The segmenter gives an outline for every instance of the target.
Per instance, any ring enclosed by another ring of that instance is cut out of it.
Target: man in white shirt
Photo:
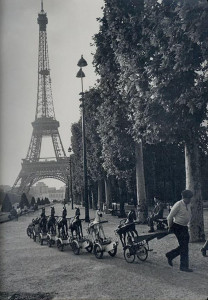
[[[167,253],[166,254],[167,259],[170,266],[173,266],[172,260],[178,256],[180,255],[180,270],[183,271],[188,272],[192,272],[193,270],[189,268],[189,264],[188,249],[189,239],[188,224],[191,218],[191,210],[190,206],[191,198],[193,197],[193,193],[189,190],[184,190],[181,194],[183,199],[175,203],[170,212],[167,218],[169,230],[173,231],[176,236],[178,240],[179,246],[176,248]]]

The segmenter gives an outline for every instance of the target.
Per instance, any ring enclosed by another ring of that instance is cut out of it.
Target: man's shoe
[[[206,250],[202,248],[201,251],[203,256],[206,256]]]
[[[172,260],[166,253],[166,258],[168,259],[168,263],[172,268],[173,265]]]
[[[180,271],[189,272],[193,272],[193,270],[189,268],[185,268],[181,267],[180,270]]]

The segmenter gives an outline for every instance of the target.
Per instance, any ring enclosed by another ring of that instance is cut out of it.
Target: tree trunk
[[[119,193],[119,198],[120,208],[120,212],[119,217],[124,218],[126,217],[125,208],[125,201],[124,186],[124,181],[123,179],[119,179],[118,181]]]
[[[171,179],[172,193],[172,197],[170,197],[174,200],[171,202],[175,203],[176,201],[176,179],[175,172],[176,168],[175,155],[173,155],[174,159],[171,167]]]
[[[80,205],[81,203],[81,194],[80,193],[76,193],[75,196],[75,204]]]
[[[194,195],[192,200],[191,205],[192,216],[190,224],[190,241],[195,242],[204,241],[205,239],[204,227],[203,212],[203,205],[201,193],[200,171],[198,146],[194,138],[190,142],[185,143],[185,158],[186,180],[186,188],[192,191]]]
[[[88,198],[89,204],[89,208],[92,209],[92,186],[90,186],[88,191],[89,195]]]
[[[103,182],[104,181],[100,180],[98,182],[98,208],[103,211]]]
[[[158,193],[157,181],[156,176],[156,154],[154,150],[153,152],[152,165],[152,169],[153,185],[153,193],[154,195]],[[151,205],[153,205],[153,199],[151,202]]]
[[[146,198],[145,183],[144,173],[143,158],[142,141],[140,140],[136,145],[135,149],[136,165],[136,178],[137,194],[138,214],[138,218],[139,222],[145,223],[147,219],[148,213],[147,202]]]
[[[109,208],[111,208],[112,204],[111,188],[111,185],[110,180],[111,179],[107,178],[105,180],[105,190],[106,206],[107,211]]]
[[[81,191],[81,203],[82,207],[85,207],[84,194],[82,189]]]
[[[97,208],[98,199],[96,198],[98,198],[97,195],[98,195],[97,192],[97,183],[94,183],[93,187],[92,188],[92,209],[96,210]]]

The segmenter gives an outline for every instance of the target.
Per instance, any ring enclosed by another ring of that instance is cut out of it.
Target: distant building
[[[61,187],[61,188],[56,190],[56,188],[49,188],[49,197],[47,197],[51,200],[56,200],[60,201],[64,200],[65,196],[65,186]]]
[[[56,187],[48,187],[45,183],[41,182],[38,182],[38,183],[30,188],[30,193],[37,201],[37,198],[44,199],[45,197],[49,199],[50,201],[55,200],[61,201],[64,200],[65,196],[65,186],[64,186],[59,189],[54,188]]]

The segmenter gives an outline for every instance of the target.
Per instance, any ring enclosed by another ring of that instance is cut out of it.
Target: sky
[[[21,162],[26,156],[32,134],[32,123],[35,119],[35,113],[37,97],[38,67],[38,50],[39,28],[37,18],[41,8],[41,0],[0,0],[0,37],[1,41],[0,54],[0,185],[13,185],[21,169]],[[102,7],[104,0],[44,0],[43,6],[48,18],[47,32],[49,56],[49,62],[51,71],[52,91],[56,119],[60,122],[59,132],[67,156],[71,135],[71,124],[78,121],[80,116],[79,102],[81,87],[81,80],[75,77],[79,69],[77,63],[82,54],[89,65],[83,69],[86,76],[84,80],[84,91],[93,86],[97,80],[92,63],[93,57],[91,53],[95,52],[95,47],[89,46],[92,41],[92,36],[99,31],[99,24],[96,18],[102,16]],[[54,155],[51,141],[45,139],[41,155],[50,157]],[[61,181],[54,180],[43,180],[47,185],[59,187],[64,185]]]

